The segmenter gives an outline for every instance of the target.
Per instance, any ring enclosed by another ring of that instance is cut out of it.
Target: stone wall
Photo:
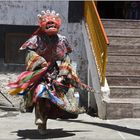
[[[0,24],[6,24],[23,25],[37,25],[37,14],[41,13],[40,12],[40,11],[48,9],[52,10],[54,9],[58,12],[59,12],[62,18],[64,23],[68,22],[67,21],[68,15],[68,1],[63,1],[45,0],[28,0],[30,1],[22,0],[15,0],[17,1],[11,0],[13,1],[0,1]]]

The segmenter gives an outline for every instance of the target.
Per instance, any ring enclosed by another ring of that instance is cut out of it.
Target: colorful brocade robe
[[[90,92],[94,92],[94,90],[93,90],[86,85],[82,83],[81,82],[76,74],[76,72],[73,68],[71,64],[71,61],[69,57],[69,52],[70,54],[72,50],[67,40],[64,36],[58,35],[51,37],[45,36],[47,35],[40,35],[34,35],[21,46],[20,50],[27,50],[26,65],[26,71],[21,73],[18,78],[19,79],[15,82],[9,83],[9,87],[11,88],[9,92],[12,95],[16,95],[16,94],[25,96],[26,95],[31,95],[31,101],[32,103],[36,103],[37,99],[40,98],[46,98],[48,99],[62,109],[67,111],[71,113],[75,113],[77,114],[85,112],[85,108],[81,106],[80,101],[80,90],[85,90],[85,89]]]

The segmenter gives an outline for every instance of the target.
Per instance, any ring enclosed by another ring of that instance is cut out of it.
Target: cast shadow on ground
[[[21,137],[18,139],[44,139],[59,138],[70,137],[75,135],[75,132],[86,132],[86,130],[84,131],[85,130],[79,131],[75,130],[71,131],[66,131],[61,128],[59,129],[49,129],[47,130],[47,134],[45,135],[41,135],[39,134],[37,129],[32,129],[20,130],[12,132],[10,133],[17,133],[17,136]]]
[[[130,134],[137,136],[140,136],[140,129],[134,129],[130,128],[117,125],[113,124],[101,123],[91,122],[87,122],[80,120],[59,120],[62,121],[73,122],[78,123],[82,123],[90,125],[96,125],[97,126],[106,128],[111,129],[122,132]]]

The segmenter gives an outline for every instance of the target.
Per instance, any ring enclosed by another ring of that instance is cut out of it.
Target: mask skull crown
[[[61,25],[61,19],[58,13],[54,13],[56,12],[54,10],[50,12],[48,9],[45,13],[45,11],[42,11],[42,15],[39,14],[38,16],[39,20],[39,25],[42,31],[43,32],[47,33],[49,35],[56,35],[58,32]]]

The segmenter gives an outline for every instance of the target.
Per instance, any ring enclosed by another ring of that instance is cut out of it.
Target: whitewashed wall
[[[37,18],[37,14],[38,14],[43,10],[48,10],[46,9],[54,10],[59,13],[62,19],[62,23],[63,23],[59,32],[67,37],[74,51],[71,56],[72,60],[76,61],[77,63],[77,70],[80,77],[82,81],[87,82],[87,59],[85,51],[85,46],[82,32],[82,27],[81,23],[68,23],[68,6],[69,2],[65,0],[64,1],[60,0],[61,1],[51,0],[40,0],[36,1],[32,0],[19,0],[13,1],[15,0],[7,1],[9,0],[2,1],[0,0],[0,24],[17,25],[38,25]]]
[[[12,0],[8,1],[7,0],[5,1],[0,1],[0,24],[6,24],[23,25],[37,25],[37,14],[39,14],[39,12],[43,10],[50,9],[50,10],[54,9],[58,12],[60,13],[64,23],[67,21],[68,15],[68,1],[63,1],[45,0],[28,0],[30,1],[22,0],[15,0],[17,1]]]

